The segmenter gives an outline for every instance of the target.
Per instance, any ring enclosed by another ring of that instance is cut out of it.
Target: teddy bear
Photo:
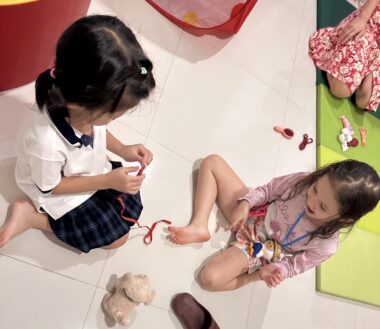
[[[126,273],[116,283],[111,292],[108,292],[104,297],[102,303],[103,307],[107,314],[121,325],[126,326],[130,324],[133,312],[135,308],[138,304],[143,302],[146,305],[150,304],[154,298],[155,292],[150,286],[149,281],[147,276],[142,274],[134,275],[130,273]]]

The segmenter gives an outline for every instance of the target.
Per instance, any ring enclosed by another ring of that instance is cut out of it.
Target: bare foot
[[[210,234],[207,228],[201,225],[193,224],[183,227],[179,227],[169,226],[168,229],[170,232],[169,239],[173,242],[177,244],[184,244],[196,242],[204,242],[210,240]]]
[[[29,201],[24,200],[17,201],[10,206],[10,213],[3,224],[0,228],[0,249],[9,241],[14,237],[20,234],[26,230],[33,227],[33,220],[35,217],[40,215],[35,209],[33,205]]]

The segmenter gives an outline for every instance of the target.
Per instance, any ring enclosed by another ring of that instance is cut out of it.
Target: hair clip
[[[148,74],[148,70],[143,66],[141,66],[140,69],[140,74],[143,75],[147,75]]]
[[[49,73],[51,78],[54,79],[56,79],[55,71],[55,67],[51,68]]]

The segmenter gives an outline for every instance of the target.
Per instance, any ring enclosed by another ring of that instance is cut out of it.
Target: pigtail
[[[65,115],[68,115],[67,102],[65,98],[62,93],[59,83],[58,77],[62,73],[58,70],[54,68],[43,71],[39,76],[36,81],[35,89],[36,93],[36,101],[40,110],[45,109],[50,112],[55,111],[59,111]]]
[[[47,102],[48,101],[49,93],[52,87],[54,79],[50,73],[50,69],[43,71],[38,77],[36,81],[35,88],[36,101],[38,106],[41,111]]]

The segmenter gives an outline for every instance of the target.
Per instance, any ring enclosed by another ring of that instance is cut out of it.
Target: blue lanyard
[[[305,209],[298,217],[297,219],[290,228],[285,237],[282,241],[281,244],[282,247],[286,247],[291,245],[298,241],[299,241],[310,235],[310,233],[306,233],[293,240],[288,241],[290,235],[293,231],[295,227],[303,217],[305,214]],[[287,241],[289,242],[286,242]]]

